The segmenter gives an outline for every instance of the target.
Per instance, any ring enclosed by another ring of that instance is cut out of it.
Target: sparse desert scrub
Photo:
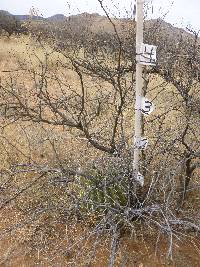
[[[2,238],[19,233],[19,242],[27,247],[27,253],[37,256],[38,262],[42,260],[54,264],[58,262],[57,254],[64,258],[66,266],[84,266],[89,263],[95,264],[93,260],[98,251],[98,244],[107,251],[106,262],[111,266],[120,253],[120,244],[129,235],[136,237],[146,234],[145,228],[153,235],[159,233],[157,243],[161,235],[168,236],[167,251],[169,257],[173,256],[173,248],[177,241],[192,231],[199,233],[198,214],[199,200],[195,193],[199,184],[198,173],[199,140],[198,133],[198,106],[190,103],[198,103],[199,82],[191,74],[176,83],[177,71],[166,64],[159,74],[157,69],[149,69],[146,78],[146,96],[154,100],[156,107],[155,113],[145,119],[144,133],[150,140],[149,148],[144,155],[144,164],[140,167],[145,176],[145,184],[143,188],[136,184],[132,176],[132,154],[134,83],[134,63],[129,59],[124,61],[124,52],[117,38],[116,57],[108,56],[105,47],[95,50],[88,50],[86,54],[76,46],[69,51],[55,50],[43,42],[33,44],[31,40],[26,50],[26,45],[10,40],[11,49],[18,45],[14,68],[2,66],[2,76],[0,97],[2,130],[1,134],[2,154],[1,179],[2,197],[0,207],[2,212],[7,206],[18,214],[9,214],[17,219],[2,228]],[[190,190],[191,194],[186,198],[186,193]],[[184,183],[189,177],[189,184]],[[185,68],[180,71],[184,74]],[[111,64],[108,58],[113,60]]]

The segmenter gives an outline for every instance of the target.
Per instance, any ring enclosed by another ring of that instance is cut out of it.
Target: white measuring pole
[[[135,127],[134,140],[134,144],[135,144],[139,143],[141,138],[142,132],[142,114],[141,109],[143,93],[143,77],[142,77],[144,65],[143,65],[139,63],[139,59],[140,49],[143,42],[143,21],[144,17],[143,8],[144,0],[136,0],[136,58],[137,62],[136,67],[136,92],[135,113]],[[135,145],[134,145],[133,166],[133,174],[136,179],[138,177],[137,176],[139,172],[139,166],[140,156],[141,150]]]

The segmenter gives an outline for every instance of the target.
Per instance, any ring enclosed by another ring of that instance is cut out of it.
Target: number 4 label
[[[153,66],[156,65],[156,51],[157,47],[156,46],[142,43],[141,47],[140,48],[139,62],[140,64]]]

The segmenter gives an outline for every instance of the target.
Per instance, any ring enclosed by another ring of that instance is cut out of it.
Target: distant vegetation
[[[22,25],[21,21],[16,17],[12,15],[8,12],[6,11],[0,10],[0,32],[5,31],[10,37],[13,33],[17,33],[17,34],[21,33],[25,33],[25,29]]]

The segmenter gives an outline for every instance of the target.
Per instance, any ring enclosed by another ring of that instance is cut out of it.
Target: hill
[[[21,21],[26,21],[31,19],[32,20],[46,20],[44,18],[40,16],[36,16],[24,15],[15,15],[15,17]]]
[[[15,32],[17,33],[22,32],[21,21],[16,17],[8,12],[9,11],[0,10],[0,33],[5,32],[9,35],[9,36]]]
[[[86,12],[75,15],[72,15],[67,17],[62,14],[56,14],[52,16],[45,18],[41,16],[32,16],[24,14],[20,15],[13,15],[7,11],[0,10],[0,12],[10,16],[12,16],[23,22],[23,21],[32,20],[40,22],[41,21],[45,21],[50,23],[53,22],[62,23],[60,24],[66,23],[73,28],[80,28],[87,27],[90,31],[95,32],[101,32],[114,33],[114,29],[112,24],[108,20],[106,16],[99,15],[98,13],[90,13],[92,14]],[[147,29],[152,28],[156,23],[157,29],[159,24],[159,29],[165,32],[165,34],[172,36],[170,37],[175,37],[174,33],[183,32],[187,33],[183,29],[177,28],[161,19],[154,19],[146,21],[146,25]],[[116,27],[119,32],[126,31],[132,24],[133,26],[133,21],[128,19],[115,18],[111,17],[112,20]]]
[[[68,18],[62,14],[56,14],[52,16],[47,18],[47,20],[52,21],[56,21],[56,22],[60,21],[64,21]]]

